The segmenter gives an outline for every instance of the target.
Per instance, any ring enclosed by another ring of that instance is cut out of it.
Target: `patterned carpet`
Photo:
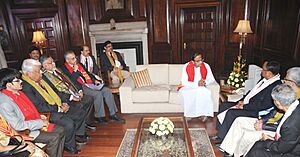
[[[191,128],[189,129],[192,142],[193,148],[195,155],[195,157],[215,157],[215,155],[213,149],[206,131],[204,128]],[[117,154],[116,157],[127,157],[131,156],[132,147],[133,145],[136,132],[136,129],[127,129]],[[152,157],[158,157],[157,155],[153,155]]]

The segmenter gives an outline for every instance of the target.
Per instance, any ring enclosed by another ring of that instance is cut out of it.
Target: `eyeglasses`
[[[284,82],[282,83],[289,82],[297,84],[292,80],[286,79],[285,79],[281,80]]]
[[[24,82],[20,79],[16,78],[11,81],[13,82],[21,83]]]

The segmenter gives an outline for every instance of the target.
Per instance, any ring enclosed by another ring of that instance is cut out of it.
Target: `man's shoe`
[[[76,145],[79,146],[86,145],[88,143],[80,141],[76,141]]]
[[[87,141],[88,140],[84,138],[80,138],[79,136],[76,136],[75,139],[77,145],[82,146],[80,145],[85,145]]]
[[[219,144],[218,146],[215,147],[220,151],[220,152],[225,153],[225,149],[224,151],[220,146]]]
[[[98,124],[106,124],[109,122],[103,117],[98,117],[100,118],[95,118],[95,122]]]
[[[112,120],[113,121],[125,123],[125,119],[124,119],[120,117],[119,118],[116,114],[112,116],[110,116],[111,121]]]
[[[234,156],[230,154],[225,151],[224,153],[224,157],[232,157]]]
[[[82,151],[75,149],[77,148],[69,147],[64,147],[64,150],[71,154],[80,154],[81,152]]]
[[[77,137],[81,139],[85,139],[85,140],[90,138],[90,135],[89,135],[85,133],[84,135],[77,135]]]
[[[220,147],[220,146],[222,142],[223,141],[217,141],[219,142],[215,142],[214,144],[216,147]]]
[[[212,135],[214,136],[209,136],[210,140],[221,140],[221,138],[220,138],[216,135]]]
[[[85,124],[86,129],[96,131],[97,130],[96,126],[86,124],[86,126]]]

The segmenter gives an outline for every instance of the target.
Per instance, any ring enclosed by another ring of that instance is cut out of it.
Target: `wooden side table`
[[[244,95],[235,93],[236,88],[234,87],[228,86],[224,85],[226,86],[221,86],[220,89],[220,96],[221,102],[230,101],[228,102],[233,102],[237,101],[243,97],[243,96]]]

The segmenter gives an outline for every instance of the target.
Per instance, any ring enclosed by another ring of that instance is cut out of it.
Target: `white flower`
[[[158,131],[157,130],[156,135],[161,136],[163,135],[163,132],[162,131]]]
[[[245,86],[245,82],[244,83],[243,81],[242,86]]]
[[[159,130],[161,130],[161,131],[165,130],[166,126],[165,128],[165,125],[159,125]]]
[[[237,82],[240,80],[237,78],[235,78],[234,81]]]
[[[239,88],[239,84],[236,84],[235,87]]]
[[[150,127],[149,130],[152,134],[155,134],[155,129],[152,127]]]
[[[168,132],[170,131],[166,130],[162,132],[165,134],[163,135],[168,135],[170,133]]]
[[[154,124],[153,127],[154,129],[158,129],[158,124]]]

